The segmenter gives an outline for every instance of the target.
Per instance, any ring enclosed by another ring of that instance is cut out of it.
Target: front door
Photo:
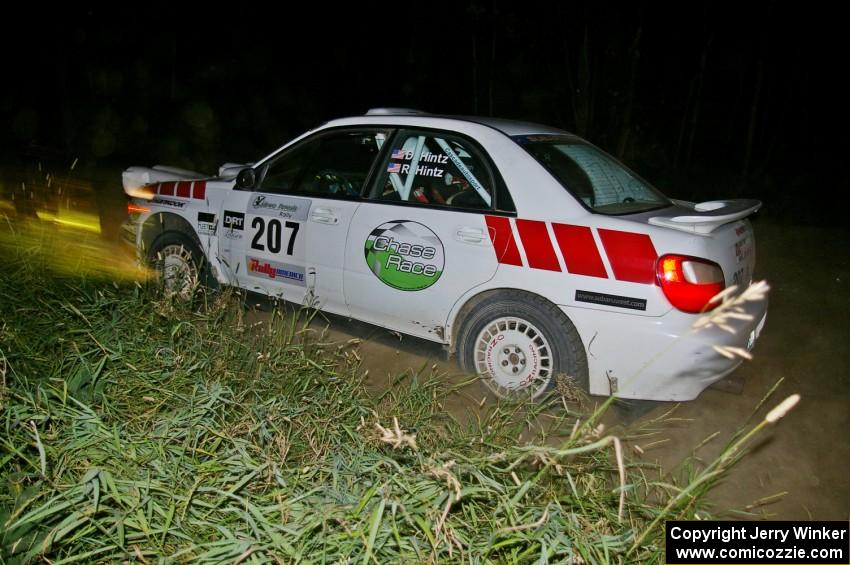
[[[361,200],[361,192],[388,132],[375,130],[345,129],[318,133],[284,150],[257,166],[258,185],[252,190],[233,190],[222,212],[225,245],[229,244],[228,261],[238,286],[300,304],[310,304],[334,313],[347,314],[343,294],[342,271],[346,238],[351,219]]]
[[[320,147],[307,166],[304,175],[306,187],[314,196],[306,225],[306,257],[307,273],[312,285],[312,299],[316,307],[324,311],[342,315],[350,315],[343,294],[343,272],[345,261],[347,235],[352,219],[362,202],[361,194],[389,134],[386,130],[358,129],[337,131],[323,135]]]

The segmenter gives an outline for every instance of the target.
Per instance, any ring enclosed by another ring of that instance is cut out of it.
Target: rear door
[[[493,277],[498,267],[488,228],[487,216],[496,214],[497,178],[488,158],[473,141],[445,132],[407,130],[399,132],[381,160],[369,198],[358,207],[352,218],[345,255],[344,294],[352,316],[379,325],[435,341],[442,341],[445,322],[453,305],[463,294]]]

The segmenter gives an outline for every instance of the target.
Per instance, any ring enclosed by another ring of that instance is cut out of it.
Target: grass
[[[767,424],[763,420],[732,440],[718,460],[696,469],[679,485],[659,476],[657,470],[624,457],[619,440],[598,425],[601,409],[578,421],[555,402],[550,406],[498,403],[469,420],[455,421],[440,406],[450,391],[441,380],[409,374],[378,398],[368,395],[361,381],[362,370],[349,345],[330,344],[306,327],[310,316],[273,313],[271,323],[253,326],[245,322],[242,302],[232,293],[202,294],[193,306],[171,302],[145,283],[45,269],[36,247],[0,245],[4,268],[0,280],[0,554],[4,562],[178,562],[285,563],[558,562],[591,563],[662,562],[663,520],[708,516],[700,507],[705,493],[742,454],[749,439]],[[544,411],[564,433],[557,445],[517,442]]]

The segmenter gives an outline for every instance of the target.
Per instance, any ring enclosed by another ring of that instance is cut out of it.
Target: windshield
[[[515,141],[525,149],[571,193],[593,211],[606,214],[623,214],[640,212],[667,206],[672,204],[665,196],[613,158],[591,145],[576,138],[546,135],[513,137]]]

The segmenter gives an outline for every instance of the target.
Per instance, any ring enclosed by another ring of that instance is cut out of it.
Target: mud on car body
[[[688,400],[733,370],[740,362],[717,353],[713,345],[752,347],[765,321],[766,302],[747,303],[748,319],[733,320],[735,334],[716,330],[690,331],[698,314],[713,307],[709,299],[728,286],[750,284],[755,258],[753,231],[747,217],[761,206],[756,200],[727,200],[696,204],[668,199],[613,158],[578,137],[548,126],[496,119],[448,117],[401,109],[376,109],[363,116],[337,119],[306,133],[251,165],[224,164],[215,178],[168,167],[130,167],[122,175],[132,214],[124,232],[143,260],[156,264],[173,286],[191,275],[209,284],[231,285],[300,303],[313,302],[323,309],[445,345],[455,352],[462,368],[479,374],[496,394],[542,396],[564,374],[594,394],[658,400]]]

